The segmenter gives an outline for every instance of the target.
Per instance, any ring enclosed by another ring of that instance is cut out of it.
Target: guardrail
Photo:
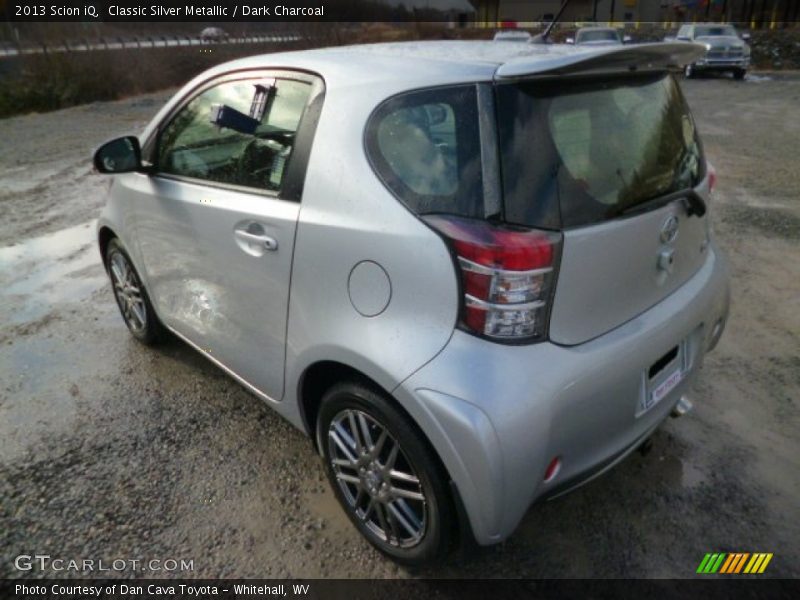
[[[265,35],[234,37],[227,37],[214,39],[190,36],[147,36],[130,38],[116,37],[106,37],[93,40],[86,39],[74,40],[65,40],[58,42],[12,44],[0,42],[0,57],[71,52],[88,52],[102,50],[141,49],[198,46],[262,43],[284,43],[300,41],[306,38],[296,34],[283,34],[279,35]]]

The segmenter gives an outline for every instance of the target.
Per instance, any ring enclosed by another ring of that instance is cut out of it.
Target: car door
[[[157,312],[166,325],[253,388],[274,400],[282,398],[287,314],[292,257],[302,184],[315,118],[306,115],[311,100],[321,98],[321,81],[307,75],[283,72],[230,79],[213,84],[188,99],[159,128],[152,152],[153,174],[142,184],[135,226],[136,237]]]

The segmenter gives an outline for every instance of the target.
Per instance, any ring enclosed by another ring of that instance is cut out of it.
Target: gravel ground
[[[633,455],[615,470],[563,499],[533,507],[509,541],[433,569],[409,572],[384,559],[356,535],[328,490],[320,463],[307,439],[180,341],[152,350],[139,345],[125,332],[94,247],[92,220],[99,210],[107,180],[91,173],[89,158],[92,148],[110,136],[138,131],[168,95],[159,94],[0,121],[0,349],[0,577],[18,577],[12,561],[19,554],[44,553],[64,558],[193,559],[194,570],[176,576],[307,577],[691,577],[704,553],[712,551],[774,552],[767,576],[800,576],[800,418],[800,170],[798,162],[800,74],[758,75],[742,83],[718,77],[684,83],[720,181],[713,208],[716,236],[731,258],[733,274],[732,318],[720,346],[707,360],[693,390],[696,410],[686,418],[668,421],[655,435],[651,453]],[[158,576],[140,571],[123,576]]]

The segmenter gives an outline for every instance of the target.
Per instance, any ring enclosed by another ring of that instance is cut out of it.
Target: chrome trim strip
[[[222,370],[249,391],[261,399],[270,403],[278,404],[280,401],[274,399],[262,392],[253,385],[237,374],[213,356],[207,351],[193,342],[170,326],[164,325],[170,332],[194,349]]]
[[[511,275],[520,276],[546,274],[552,271],[553,267],[548,267],[524,271],[520,271],[500,269],[484,266],[459,256],[458,259],[461,266],[464,270],[492,276],[497,275]]]
[[[465,294],[465,301],[468,306],[475,306],[495,310],[532,310],[540,308],[546,305],[546,302],[542,301],[537,301],[525,303],[509,304],[502,304],[487,302],[474,297],[469,294]]]

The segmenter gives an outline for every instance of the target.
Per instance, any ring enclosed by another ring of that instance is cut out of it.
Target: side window
[[[676,37],[679,39],[690,39],[691,35],[691,28],[692,27],[688,26],[683,25],[685,26],[681,26],[678,32]]]
[[[223,83],[198,95],[183,108],[161,133],[158,145],[158,170],[163,173],[202,179],[214,182],[239,185],[274,191],[280,190],[287,163],[291,154],[297,129],[311,90],[310,84],[294,80],[278,79],[257,80],[253,79]]]
[[[483,217],[483,208],[480,143],[475,86],[464,86],[417,91],[392,98],[380,106],[370,119],[367,130],[367,151],[374,168],[387,187],[415,213],[446,213],[472,217]]]

